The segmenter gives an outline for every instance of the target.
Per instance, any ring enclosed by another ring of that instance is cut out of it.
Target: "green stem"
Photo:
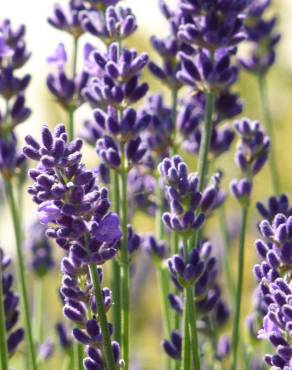
[[[196,370],[201,370],[200,360],[199,345],[197,329],[197,318],[195,301],[194,294],[194,285],[190,285],[185,290],[185,296],[187,312],[187,317],[190,335],[191,343],[190,349],[192,354],[193,360],[194,365]],[[184,238],[184,253],[185,261],[188,262],[189,250],[189,243],[188,238]]]
[[[76,107],[75,109],[74,103],[68,110],[68,125],[67,129],[68,133],[68,140],[71,141],[74,139],[74,114]],[[72,79],[75,79],[77,72],[77,68],[78,48],[78,44],[79,38],[74,36],[73,41],[73,54],[72,73]]]
[[[110,335],[109,328],[107,320],[106,313],[103,301],[103,297],[96,266],[92,264],[89,265],[91,280],[94,288],[97,310],[98,315],[104,344],[104,353],[106,365],[106,370],[116,370],[116,367],[112,348]]]
[[[191,361],[190,340],[190,335],[188,321],[189,312],[188,311],[189,306],[188,301],[186,295],[184,300],[183,317],[183,340],[182,355],[181,370],[190,370],[191,368],[191,364],[190,366]]]
[[[44,302],[43,279],[44,278],[37,278],[35,282],[35,300],[36,304],[35,309],[35,329],[34,327],[35,332],[34,336],[38,344],[41,344],[43,340],[43,322]]]
[[[237,370],[238,345],[240,340],[240,335],[239,330],[240,322],[241,306],[243,287],[244,278],[245,254],[245,241],[248,215],[249,205],[244,205],[246,206],[242,206],[242,220],[240,238],[239,244],[238,267],[237,287],[236,296],[236,305],[234,321],[233,325],[232,342],[232,370]]]
[[[117,342],[121,344],[121,271],[120,266],[116,258],[112,260],[112,281],[113,307],[113,315],[114,333],[114,337]],[[119,183],[119,179],[117,171],[113,171],[112,174],[113,196],[113,207],[116,213],[119,213],[120,204]]]
[[[261,106],[263,117],[263,122],[268,135],[270,139],[272,144],[270,150],[269,157],[269,161],[270,173],[273,191],[275,195],[280,195],[280,188],[277,164],[276,160],[275,149],[275,137],[269,109],[269,105],[267,88],[266,75],[260,75],[258,79]]]
[[[30,313],[28,300],[27,287],[25,277],[25,273],[24,260],[22,252],[21,239],[21,228],[19,216],[15,201],[11,180],[7,180],[5,183],[6,193],[7,198],[13,222],[17,253],[17,262],[21,295],[21,299],[23,310],[25,322],[26,332],[26,338],[27,336],[29,354],[31,365],[32,370],[37,370],[37,365],[36,356],[32,333],[31,317]]]
[[[168,271],[163,267],[165,266],[161,265],[158,270],[158,276],[160,287],[162,303],[162,309],[163,325],[166,338],[167,337],[169,337],[171,332],[171,326],[170,315],[168,297],[169,290],[168,277]]]
[[[176,128],[177,112],[178,95],[178,91],[175,87],[171,92],[171,98],[172,114],[173,130],[172,141],[171,154],[172,156],[177,154],[178,153],[177,136],[177,126]]]
[[[84,358],[83,346],[80,344],[76,342],[74,344],[74,354],[73,352],[74,368],[75,368],[79,370],[83,370],[83,356]]]
[[[3,278],[2,273],[3,275],[2,266],[2,256],[0,253],[0,353],[1,365],[1,369],[6,370],[8,370],[8,353],[7,349],[6,332],[5,317],[4,306],[3,285]]]
[[[230,257],[231,243],[227,228],[227,223],[225,209],[224,203],[219,209],[218,217],[217,215],[221,235],[223,247],[223,254],[222,258],[224,261],[226,280],[229,296],[231,300],[235,299],[235,290],[230,264]]]
[[[208,155],[211,137],[212,131],[212,120],[214,101],[214,96],[212,92],[208,92],[206,95],[205,121],[200,147],[198,163],[199,183],[199,188],[200,192],[203,189],[205,182],[208,170]]]
[[[73,364],[74,366],[74,354],[72,353],[68,353],[65,355],[65,359],[63,361],[61,369],[64,370],[70,370],[74,369]]]
[[[129,321],[130,299],[129,294],[130,276],[129,267],[128,244],[128,208],[127,185],[127,168],[125,148],[124,143],[121,146],[122,167],[121,174],[121,189],[122,221],[122,229],[123,237],[121,255],[121,279],[122,307],[122,348],[123,358],[125,362],[125,369],[128,370],[129,368],[129,361],[130,357],[129,350]]]

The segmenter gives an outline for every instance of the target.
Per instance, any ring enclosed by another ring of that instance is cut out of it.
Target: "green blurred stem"
[[[236,299],[235,314],[233,326],[232,339],[232,370],[237,370],[238,346],[240,339],[240,331],[239,333],[240,322],[241,308],[243,287],[244,277],[245,255],[245,241],[247,225],[249,205],[242,205],[242,219],[240,237],[239,244],[238,267],[237,287],[236,294]]]
[[[74,118],[75,108],[74,103],[68,110],[68,125],[67,129],[68,135],[68,140],[71,141],[74,139]],[[79,38],[77,37],[73,37],[73,54],[72,73],[72,79],[75,79],[77,72],[77,68],[78,50]]]
[[[10,179],[5,181],[5,187],[8,203],[10,210],[13,223],[16,244],[17,256],[18,275],[19,279],[21,295],[21,300],[25,322],[26,335],[28,347],[31,369],[36,370],[37,366],[36,356],[32,333],[31,317],[30,313],[28,297],[27,288],[25,277],[25,271],[23,253],[22,255],[21,228],[19,214],[16,206],[12,184]]]
[[[162,311],[164,334],[165,336],[169,337],[171,330],[170,313],[168,299],[169,290],[168,277],[168,271],[166,271],[163,265],[162,261],[157,267],[157,277],[159,282],[162,306]],[[163,240],[165,235],[164,231],[164,227],[162,217],[164,210],[164,195],[159,185],[159,181],[157,181],[157,207],[155,216],[156,218],[156,235],[159,240]]]
[[[4,306],[3,285],[3,278],[2,273],[3,275],[2,266],[2,257],[0,254],[0,351],[1,369],[6,370],[8,370],[8,357],[6,335],[6,327],[5,323],[6,323],[5,317]]]
[[[62,370],[70,370],[74,369],[74,355],[73,351],[70,351],[70,353],[66,353],[65,357],[62,364]]]
[[[190,348],[195,369],[200,370],[201,368],[200,360],[199,345],[197,329],[197,315],[195,302],[194,291],[194,284],[192,284],[185,289],[185,298],[186,304],[185,308],[187,308],[187,319],[189,328],[190,338]],[[187,237],[183,239],[184,243],[184,248],[185,262],[188,263],[189,249],[189,241]]]
[[[80,344],[76,342],[74,342],[74,351],[73,355],[74,365],[74,369],[79,370],[83,370],[83,354],[84,356],[83,350],[83,346]]]
[[[231,254],[230,256],[231,248],[231,243],[227,227],[227,221],[224,204],[219,208],[217,217],[219,225],[222,240],[223,248],[223,254],[222,258],[224,261],[226,280],[229,296],[232,301],[235,300],[235,288],[233,282],[232,274],[230,264]]]
[[[200,147],[198,163],[199,183],[199,187],[200,191],[203,189],[208,170],[208,155],[211,137],[212,131],[212,119],[214,102],[215,98],[212,92],[208,92],[205,94],[206,98],[205,119],[203,134],[201,142]]]
[[[44,295],[43,278],[36,278],[35,283],[34,281],[35,287],[35,293],[34,295],[36,304],[35,307],[35,318],[34,337],[35,339],[38,344],[41,344],[43,340],[43,323],[44,301]]]
[[[190,340],[190,335],[188,321],[189,312],[188,311],[188,302],[185,295],[183,313],[183,340],[182,355],[181,370],[190,370],[191,368],[190,364],[191,362]]]
[[[113,308],[113,313],[114,333],[114,337],[117,342],[121,344],[121,270],[118,262],[115,257],[112,261],[112,283],[113,303],[114,301]],[[112,182],[113,196],[113,207],[115,212],[119,215],[120,204],[119,181],[119,176],[116,171],[112,171],[112,179],[111,184]]]
[[[178,91],[175,87],[171,92],[171,98],[172,116],[173,130],[172,141],[171,154],[172,156],[177,154],[178,153],[177,138],[177,129],[176,125],[177,115],[178,93]]]
[[[269,109],[268,92],[267,87],[266,74],[261,74],[258,78],[260,98],[261,107],[263,116],[263,122],[267,133],[270,139],[272,144],[270,149],[269,158],[269,163],[271,180],[272,182],[273,194],[278,195],[280,194],[280,187],[279,180],[278,171],[275,153],[275,137]]]
[[[103,352],[105,357],[106,367],[107,370],[116,370],[116,367],[111,343],[111,339],[104,305],[102,291],[99,279],[96,265],[91,264],[89,265],[91,280],[94,288],[97,310],[98,316],[102,334],[103,338]]]
[[[121,279],[122,315],[122,348],[123,358],[125,362],[125,369],[128,370],[130,357],[129,350],[129,321],[130,299],[129,295],[130,283],[129,261],[128,248],[128,230],[127,226],[128,222],[128,208],[127,185],[127,162],[125,149],[125,145],[123,143],[121,146],[121,160],[122,164],[121,175],[121,194],[122,216],[122,230],[123,236],[121,254]]]
[[[161,263],[157,272],[158,274],[158,278],[160,287],[162,304],[163,324],[165,335],[168,339],[170,337],[171,329],[170,313],[169,306],[168,298],[169,290],[169,286],[168,282],[169,277],[168,272]]]

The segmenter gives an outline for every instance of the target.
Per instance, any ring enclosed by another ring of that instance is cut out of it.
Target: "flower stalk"
[[[233,326],[232,341],[233,346],[232,349],[232,365],[231,369],[236,370],[238,362],[238,345],[240,341],[240,335],[239,331],[240,325],[240,318],[241,312],[242,298],[244,278],[245,256],[245,242],[247,226],[249,206],[247,203],[246,205],[242,205],[242,216],[240,238],[239,243],[238,266],[237,288],[236,291],[235,314]]]
[[[121,183],[121,193],[122,215],[121,221],[123,238],[122,240],[121,259],[121,282],[122,304],[122,348],[123,358],[125,362],[125,369],[129,369],[129,322],[130,298],[129,294],[130,282],[129,261],[128,248],[128,209],[127,186],[127,173],[128,173],[126,156],[124,143],[121,146],[121,161],[122,165],[120,177]]]
[[[19,280],[20,284],[21,298],[24,316],[28,346],[28,350],[30,361],[30,365],[33,370],[37,370],[37,365],[36,356],[32,332],[31,317],[29,307],[28,295],[26,282],[25,275],[24,260],[21,247],[21,228],[19,216],[17,208],[15,201],[13,189],[11,182],[11,180],[7,180],[5,183],[6,194],[12,218],[15,237],[17,254],[17,260]]]
[[[98,315],[102,334],[104,343],[104,352],[106,364],[108,370],[114,370],[116,369],[111,342],[108,324],[103,299],[101,288],[98,275],[96,266],[92,264],[89,265],[91,279],[94,289],[96,301]]]
[[[77,72],[77,68],[78,50],[79,38],[77,37],[73,37],[73,54],[72,73],[72,80],[76,80],[75,79]],[[67,132],[68,130],[68,138],[71,142],[74,138],[74,117],[75,109],[74,105],[69,107],[68,112],[68,127]]]
[[[5,322],[4,301],[3,291],[2,270],[2,261],[0,261],[0,351],[1,369],[6,370],[8,370],[8,359],[7,344],[6,331]]]

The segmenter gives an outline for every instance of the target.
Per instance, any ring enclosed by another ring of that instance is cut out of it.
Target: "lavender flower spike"
[[[9,357],[13,355],[16,351],[19,345],[22,341],[24,337],[24,330],[21,328],[15,329],[19,318],[19,296],[13,292],[13,286],[14,278],[12,274],[7,270],[11,264],[11,259],[4,255],[3,249],[0,249],[0,259],[2,276],[0,276],[0,283],[2,284],[3,294],[4,309],[4,313],[6,320],[7,348]]]

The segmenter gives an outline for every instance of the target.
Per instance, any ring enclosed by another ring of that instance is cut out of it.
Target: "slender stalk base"
[[[113,307],[113,315],[114,333],[114,337],[117,342],[121,344],[121,271],[120,266],[116,258],[112,260],[112,281]],[[115,170],[112,175],[111,183],[113,187],[112,191],[113,197],[113,208],[118,215],[119,211],[120,203],[119,180],[118,174]]]
[[[121,189],[122,217],[122,229],[123,237],[121,255],[121,283],[122,305],[122,348],[123,358],[125,362],[125,369],[128,370],[130,357],[129,350],[129,321],[130,299],[129,293],[130,285],[129,257],[128,254],[128,230],[127,226],[128,220],[128,214],[127,183],[127,177],[126,162],[125,149],[123,146],[122,151],[122,157],[123,169],[121,175]]]
[[[275,152],[275,137],[270,115],[268,98],[267,91],[267,84],[265,75],[260,75],[258,80],[259,84],[259,88],[261,107],[263,115],[263,122],[268,135],[270,139],[272,144],[270,150],[269,157],[269,161],[270,173],[273,191],[273,194],[278,195],[280,194],[280,187],[279,180],[278,171]]]
[[[74,344],[74,355],[73,353],[74,359],[74,368],[79,370],[83,370],[83,356],[84,358],[83,346],[80,344],[76,342]]]
[[[68,135],[68,140],[71,141],[74,139],[74,117],[75,107],[73,106],[71,106],[68,111],[68,125],[67,129]],[[79,38],[74,37],[73,40],[73,54],[72,73],[72,79],[75,79],[77,72],[77,66],[78,50]]]
[[[35,282],[35,297],[36,301],[35,312],[35,320],[34,335],[35,339],[38,344],[41,344],[43,340],[43,322],[44,302],[44,301],[43,278],[37,278]]]
[[[199,158],[198,162],[199,184],[199,190],[201,191],[203,188],[205,183],[208,170],[208,155],[211,137],[212,131],[212,120],[214,101],[214,95],[210,92],[206,94],[205,122],[200,147]]]
[[[232,365],[231,370],[237,370],[238,349],[238,345],[240,341],[240,336],[239,331],[240,321],[241,307],[243,287],[244,277],[245,255],[245,242],[248,214],[249,206],[242,206],[242,220],[240,238],[239,246],[238,265],[237,289],[236,294],[236,307],[233,327],[232,340]]]
[[[185,334],[190,336],[190,346],[189,350],[196,370],[201,370],[200,361],[199,346],[197,330],[197,326],[196,309],[194,295],[193,290],[194,292],[194,284],[184,289],[184,319],[187,320],[187,325],[184,321],[184,328]],[[189,248],[189,242],[188,238],[184,238],[183,243],[184,241],[184,257],[186,262],[188,262]],[[188,345],[186,338],[185,345]],[[189,328],[187,330],[186,324]]]
[[[0,357],[1,369],[6,370],[8,370],[8,359],[6,331],[4,306],[3,285],[3,280],[2,273],[3,275],[2,266],[2,256],[0,253]]]
[[[101,288],[98,275],[97,268],[95,265],[89,265],[91,280],[94,288],[95,294],[96,303],[99,320],[104,343],[104,353],[106,364],[106,370],[115,370],[116,368],[113,353],[111,342],[110,334],[105,309],[103,301],[103,297]]]
[[[36,356],[32,333],[31,316],[30,314],[28,297],[25,273],[24,260],[22,253],[21,236],[21,228],[19,216],[15,201],[12,185],[9,179],[5,183],[6,194],[12,218],[15,236],[17,255],[17,261],[19,281],[20,285],[21,297],[21,302],[22,304],[25,322],[26,334],[27,341],[30,360],[31,370],[37,370],[37,365]]]

